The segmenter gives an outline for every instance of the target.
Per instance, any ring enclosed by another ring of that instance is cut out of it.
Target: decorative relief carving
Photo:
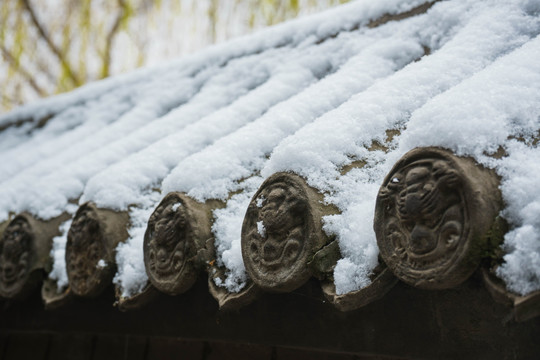
[[[274,183],[261,193],[262,204],[258,212],[256,227],[250,232],[249,249],[253,263],[257,265],[262,272],[271,272],[292,266],[299,256],[304,245],[304,227],[305,221],[303,213],[307,206],[307,202],[302,195],[301,190],[287,187],[285,183]]]
[[[211,235],[209,215],[203,204],[198,203],[181,193],[170,193],[164,198],[150,217],[144,239],[144,259],[147,274],[152,284],[159,290],[168,294],[175,295],[184,292],[192,286],[197,277],[197,273],[200,267],[196,257],[198,250],[204,247],[205,242]]]
[[[46,271],[50,269],[51,260],[50,253],[53,237],[59,235],[59,225],[69,217],[66,213],[45,221],[34,218],[30,213],[21,213],[6,224],[0,240],[0,297],[12,299],[22,299],[31,293],[41,282]]]
[[[381,256],[398,278],[414,286],[425,288],[444,288],[454,286],[465,280],[479,263],[479,249],[484,246],[479,239],[487,233],[495,215],[496,205],[500,200],[492,173],[477,166],[469,159],[457,158],[447,151],[435,148],[414,149],[404,156],[389,173],[380,189],[377,199],[375,221],[374,225]],[[480,233],[473,233],[470,226],[474,226]]]
[[[320,215],[313,205],[319,203],[312,191],[299,176],[286,173],[278,173],[273,175],[264,182],[252,199],[245,216],[242,231],[242,253],[247,272],[256,284],[263,289],[271,291],[291,291],[302,285],[310,276],[311,272],[307,264],[311,259],[316,251],[324,244],[325,240],[320,227]]]
[[[31,269],[32,245],[34,238],[31,226],[25,217],[21,216],[17,216],[9,224],[6,228],[0,240],[0,296],[8,298],[12,298],[18,295],[24,287]]]
[[[458,187],[460,183],[459,175],[443,160],[416,160],[393,175],[386,188],[382,189],[379,195],[382,201],[396,206],[387,213],[387,224],[385,230],[385,237],[392,245],[395,257],[407,262],[412,271],[422,271],[444,266],[455,253],[456,248],[465,241],[468,224],[464,221],[466,208],[465,200]]]
[[[187,235],[190,231],[187,219],[187,212],[184,206],[179,203],[175,204],[169,203],[167,205],[161,204],[151,216],[150,222],[153,226],[149,230],[149,236],[151,239],[148,244],[148,250],[149,268],[150,272],[160,278],[173,278],[181,272],[186,263],[187,253]]]
[[[110,282],[114,268],[110,263],[112,260],[108,254],[107,244],[105,239],[103,225],[98,216],[96,207],[91,203],[86,203],[79,208],[74,218],[68,233],[66,248],[66,265],[69,282],[69,285],[73,293],[79,296],[90,297],[98,295]]]

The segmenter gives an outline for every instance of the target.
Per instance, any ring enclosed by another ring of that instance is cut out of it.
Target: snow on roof
[[[537,144],[540,126],[540,2],[532,0],[478,1],[361,0],[306,18],[286,23],[165,65],[93,83],[72,92],[22,107],[0,118],[0,221],[25,210],[45,220],[77,209],[72,202],[94,201],[98,206],[129,211],[131,220],[130,239],[117,248],[118,271],[115,281],[127,296],[139,292],[147,282],[142,253],[143,235],[149,215],[166,192],[182,191],[198,200],[222,199],[227,205],[214,211],[214,227],[219,263],[227,268],[227,278],[221,285],[234,292],[245,286],[246,276],[240,249],[240,230],[248,202],[264,179],[276,171],[289,171],[304,176],[310,185],[324,193],[326,201],[339,207],[341,214],[324,217],[326,233],[336,236],[343,256],[333,274],[338,295],[365,287],[377,263],[378,250],[372,223],[376,194],[385,174],[404,152],[418,146],[442,146],[497,170],[505,203],[503,214],[512,227],[504,242],[505,260],[498,273],[510,290],[524,295],[540,288],[540,151]],[[53,257],[56,264],[51,275],[61,285],[67,285],[63,255],[68,224],[63,225],[64,235],[54,239]],[[419,7],[427,11],[395,21],[375,21],[384,15],[400,14]],[[367,164],[342,174],[342,168],[358,160]],[[372,149],[374,143],[382,144],[388,151]],[[502,150],[505,157],[492,156]]]

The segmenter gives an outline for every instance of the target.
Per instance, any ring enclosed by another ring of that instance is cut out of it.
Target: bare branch
[[[50,68],[46,63],[41,61],[37,61],[35,65],[39,71],[40,72],[46,77],[51,84],[56,84],[57,80],[56,76],[51,73]]]
[[[59,60],[66,71],[68,76],[73,82],[77,86],[81,85],[81,81],[74,73],[64,54],[62,52],[54,43],[51,38],[46,31],[43,25],[38,20],[33,7],[28,0],[21,0],[23,4],[27,10],[31,18],[32,22],[38,31],[40,35],[47,44],[49,48],[52,52]]]
[[[7,95],[2,93],[1,95],[0,93],[1,98],[1,102],[6,103],[8,103],[10,107],[20,104],[20,99],[18,102],[15,98],[7,96]]]
[[[208,10],[208,14],[210,25],[210,32],[211,42],[212,44],[216,42],[217,38],[217,31],[216,27],[217,19],[218,5],[218,1],[216,0],[211,0],[209,6]]]
[[[112,27],[106,37],[105,49],[103,54],[103,58],[101,76],[102,78],[109,76],[110,67],[111,61],[111,55],[112,45],[114,38],[119,30],[120,26],[122,20],[125,15],[127,8],[126,4],[124,0],[118,0],[119,10],[118,14]]]
[[[37,94],[42,97],[46,96],[47,92],[37,85],[32,76],[27,70],[22,67],[20,63],[18,63],[8,49],[7,49],[1,44],[0,48],[2,55],[6,60],[21,76],[25,78],[28,83]]]

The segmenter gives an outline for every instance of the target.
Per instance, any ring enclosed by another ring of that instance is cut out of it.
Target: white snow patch
[[[507,253],[504,257],[505,262],[498,270],[497,274],[504,279],[509,289],[519,294],[524,295],[534,291],[540,290],[540,163],[540,147],[529,147],[522,143],[512,142],[508,145],[509,156],[502,160],[499,172],[503,178],[501,186],[506,206],[503,214],[514,228],[505,235],[504,249]]]
[[[245,287],[248,278],[246,274],[241,252],[241,230],[245,213],[250,201],[257,189],[265,179],[258,177],[250,177],[243,185],[246,190],[239,194],[233,195],[229,200],[225,208],[214,210],[214,216],[215,220],[212,229],[216,239],[216,253],[218,261],[218,265],[225,267],[226,271],[225,276],[225,281],[216,278],[215,283],[219,286],[224,287],[231,292],[238,292]]]
[[[260,235],[264,238],[266,235],[266,230],[264,226],[263,221],[259,221],[255,224],[257,225],[257,230],[259,234]]]
[[[123,297],[130,297],[142,291],[149,281],[145,270],[143,249],[144,237],[148,219],[157,206],[161,197],[161,193],[153,191],[143,198],[147,201],[138,207],[133,207],[129,212],[130,218],[129,239],[124,243],[120,243],[116,249],[116,261],[118,270],[113,280],[114,284],[120,289]]]
[[[52,247],[50,255],[53,261],[53,266],[51,271],[48,275],[50,279],[55,280],[57,285],[57,290],[60,294],[68,285],[68,278],[66,268],[65,256],[65,252],[67,240],[67,235],[73,219],[69,219],[60,225],[60,228],[59,228],[61,235],[54,237],[52,241]]]

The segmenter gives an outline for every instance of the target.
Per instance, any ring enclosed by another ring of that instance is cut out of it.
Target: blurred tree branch
[[[21,76],[25,78],[25,79],[34,91],[40,96],[46,96],[47,93],[41,88],[37,84],[32,77],[29,72],[22,67],[22,66],[5,47],[1,44],[0,48],[2,55],[11,66],[16,69]],[[4,99],[9,99],[11,98],[2,93]]]
[[[120,28],[121,23],[127,17],[128,9],[125,0],[117,0],[118,6],[118,12],[115,20],[112,27],[107,34],[105,44],[105,48],[103,56],[101,72],[101,77],[106,77],[110,75],[111,55],[112,46],[115,35],[117,34]]]
[[[6,60],[0,63],[0,112],[37,98],[71,90],[85,83],[139,67],[192,52],[205,46],[301,15],[303,10],[307,12],[317,11],[348,0],[234,0],[229,1],[209,0],[100,0],[0,0],[0,59]]]
[[[67,59],[66,53],[62,52],[54,43],[52,39],[38,19],[34,10],[34,9],[29,0],[21,0],[29,14],[33,24],[39,33],[41,37],[46,43],[53,54],[57,57],[61,64],[64,70],[72,81],[75,86],[80,86],[82,83],[80,79],[75,74]]]

